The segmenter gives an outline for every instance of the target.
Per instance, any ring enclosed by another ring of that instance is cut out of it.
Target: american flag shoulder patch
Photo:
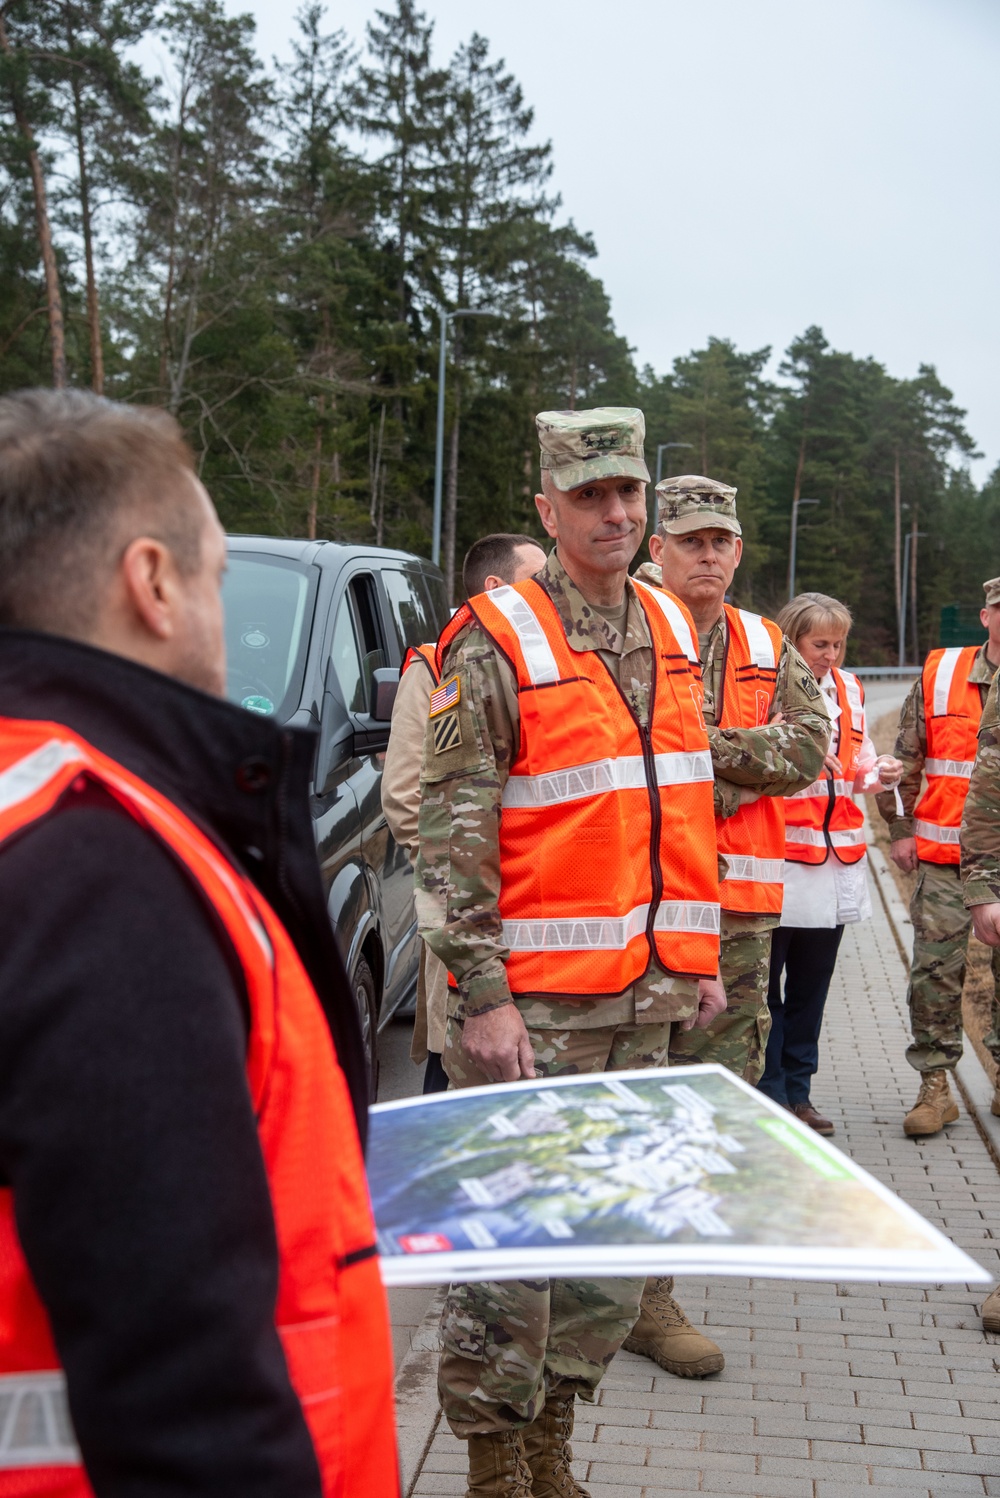
[[[458,705],[460,698],[460,682],[457,675],[440,686],[431,694],[429,706],[429,717],[432,718]]]

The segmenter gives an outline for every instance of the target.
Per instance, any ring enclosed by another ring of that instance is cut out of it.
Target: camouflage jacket
[[[510,952],[504,945],[498,904],[500,888],[499,829],[502,793],[519,746],[520,730],[516,682],[509,665],[480,626],[471,624],[455,637],[443,666],[443,680],[459,677],[457,720],[445,738],[430,719],[424,744],[417,871],[417,913],[422,937],[452,973],[458,985],[458,1000],[452,995],[451,1012],[462,1020],[511,1002],[504,964]],[[553,552],[537,579],[555,603],[572,649],[601,653],[641,725],[648,722],[653,656],[646,618],[631,581],[626,584],[628,603],[624,634],[587,603]],[[566,1029],[633,1023],[659,1023],[687,1018],[697,1007],[696,985],[689,979],[663,973],[654,964],[643,978],[621,996],[554,1001],[544,996],[518,996],[517,1004],[529,1026]],[[706,827],[705,836],[714,838],[714,827]]]
[[[913,685],[901,709],[894,754],[904,764],[904,772],[898,787],[904,810],[902,816],[897,815],[895,798],[892,792],[880,794],[875,799],[881,816],[889,825],[891,842],[914,837],[914,809],[920,794],[927,746],[922,672]],[[997,669],[988,661],[985,644],[975,656],[968,680],[980,686],[980,696],[984,703]]]
[[[823,695],[806,663],[788,640],[784,640],[779,658],[773,711],[782,713],[783,722],[762,728],[717,728],[715,706],[721,695],[728,624],[724,613],[706,635],[698,637],[705,691],[703,710],[708,729],[716,780],[716,811],[726,818],[739,809],[741,786],[763,795],[786,796],[813,783],[820,775],[831,737],[831,723]],[[648,562],[636,573],[639,580],[662,587],[660,567]]]
[[[994,679],[987,695],[979,730],[979,746],[964,807],[961,831],[961,873],[964,901],[967,906],[1000,901],[1000,695],[1000,678],[994,672]]]

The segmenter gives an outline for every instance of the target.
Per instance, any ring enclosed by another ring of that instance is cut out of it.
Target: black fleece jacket
[[[238,960],[209,907],[175,859],[97,787],[68,791],[52,814],[0,847],[0,1183],[13,1186],[18,1233],[51,1321],[67,1379],[73,1423],[92,1485],[100,1498],[316,1498],[322,1492],[314,1452],[274,1327],[277,1256],[273,1216],[245,1073],[248,1005]],[[307,801],[313,737],[283,729],[121,658],[55,637],[0,630],[0,716],[63,723],[177,802],[240,864],[282,918],[320,994],[363,1129],[365,1081],[355,1009],[326,914]]]

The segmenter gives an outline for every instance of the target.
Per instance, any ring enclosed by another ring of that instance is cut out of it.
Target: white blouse
[[[785,861],[783,902],[780,924],[784,927],[809,928],[827,928],[869,919],[872,913],[866,854],[854,864],[842,864],[831,851],[825,863],[814,865]],[[873,769],[877,754],[867,732],[867,722],[863,717],[862,728],[863,737],[854,787],[854,793],[874,793],[882,788]],[[819,682],[832,720],[836,723],[841,711],[832,674],[828,672]],[[839,728],[834,737],[839,746]]]

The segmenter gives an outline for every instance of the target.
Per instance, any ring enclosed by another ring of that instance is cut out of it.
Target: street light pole
[[[909,531],[904,535],[904,553],[902,577],[898,648],[898,666],[905,666],[907,597],[909,577],[910,553],[911,542],[915,536],[923,539],[928,533]]]
[[[662,455],[665,451],[673,449],[692,448],[693,444],[681,442],[658,443],[657,449],[654,491],[649,504],[648,526],[650,530],[655,529],[658,519],[658,508],[655,487],[661,481],[662,467]]]
[[[795,597],[796,576],[798,513],[798,508],[802,505],[816,505],[820,503],[819,499],[803,498],[795,498],[792,503],[789,566],[788,584],[789,590],[789,602]]]
[[[496,315],[489,309],[464,308],[449,312],[438,306],[440,332],[436,440],[432,533],[432,561],[437,566],[440,562],[442,519],[442,496],[443,484],[446,360],[447,329],[450,323],[457,317],[470,316],[489,316]]]

